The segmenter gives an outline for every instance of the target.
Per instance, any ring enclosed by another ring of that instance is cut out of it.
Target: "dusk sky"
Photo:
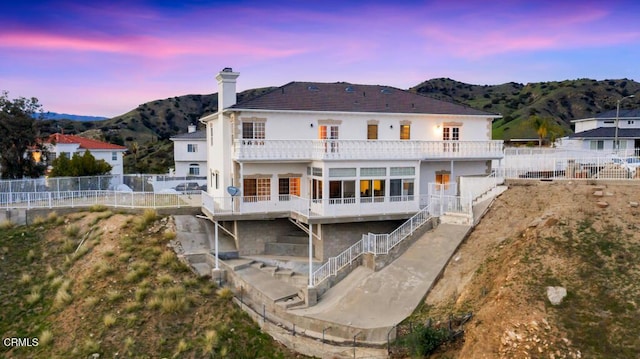
[[[292,81],[345,82],[386,85],[406,89],[432,78],[446,77],[472,84],[497,84],[512,81],[522,83],[583,78],[640,80],[640,1],[474,1],[276,1],[91,1],[41,1],[3,2],[0,6],[0,91],[7,90],[10,97],[38,97],[45,111],[110,117],[122,114],[148,101],[190,94],[209,94],[217,92],[215,74],[226,66],[240,72],[238,90],[270,86],[280,86]]]

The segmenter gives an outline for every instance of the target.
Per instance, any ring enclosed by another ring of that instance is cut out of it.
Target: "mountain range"
[[[513,82],[496,85],[473,85],[446,78],[437,78],[422,82],[408,90],[419,94],[465,105],[502,116],[493,122],[493,139],[537,139],[537,135],[529,119],[534,115],[549,119],[554,129],[550,135],[557,137],[572,133],[571,120],[589,117],[608,110],[615,109],[617,101],[625,96],[640,93],[640,83],[630,79],[602,80],[583,79],[522,84]],[[66,133],[76,133],[129,147],[131,155],[125,157],[125,173],[165,173],[173,164],[173,153],[171,136],[186,132],[188,124],[195,124],[202,128],[197,119],[217,111],[217,93],[205,95],[185,95],[147,102],[124,114],[109,119],[85,121],[73,121],[69,114],[66,120],[53,119],[42,122],[41,131],[46,134],[62,130]],[[273,87],[247,90],[238,94],[238,102],[253,98],[270,91]],[[632,98],[624,102],[625,108],[639,107],[640,98]]]

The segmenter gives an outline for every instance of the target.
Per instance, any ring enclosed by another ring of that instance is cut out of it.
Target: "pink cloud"
[[[467,14],[458,21],[450,21],[446,23],[437,23],[422,27],[420,32],[426,41],[426,48],[453,54],[458,57],[476,60],[484,57],[508,53],[528,51],[560,50],[574,48],[588,48],[619,44],[640,39],[640,32],[621,29],[610,26],[608,17],[610,13],[602,9],[587,7],[581,8],[574,4],[571,9],[546,8],[541,11],[514,13],[495,13],[490,17],[477,13]]]

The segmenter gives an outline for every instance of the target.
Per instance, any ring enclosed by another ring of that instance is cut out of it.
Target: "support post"
[[[313,260],[312,262],[313,256],[313,237],[312,224],[309,218],[309,250],[308,248],[309,256],[309,272],[308,270],[309,280],[308,286],[309,288],[313,287]]]
[[[219,270],[219,266],[218,249],[218,241],[219,235],[218,226],[218,222],[216,221],[214,221],[215,228],[214,232],[215,246],[215,270]]]

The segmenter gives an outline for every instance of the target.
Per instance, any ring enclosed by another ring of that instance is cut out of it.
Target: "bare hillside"
[[[452,314],[474,312],[473,320],[466,324],[464,338],[435,353],[435,358],[636,358],[640,356],[640,311],[637,304],[640,291],[640,255],[639,210],[634,202],[640,201],[640,189],[637,185],[621,184],[598,187],[582,182],[545,183],[536,182],[528,185],[514,185],[496,200],[485,217],[463,244],[426,300],[426,304],[411,320],[445,319]],[[546,288],[550,287],[563,286],[568,293],[560,305],[551,305]],[[601,190],[602,197],[593,194]]]

